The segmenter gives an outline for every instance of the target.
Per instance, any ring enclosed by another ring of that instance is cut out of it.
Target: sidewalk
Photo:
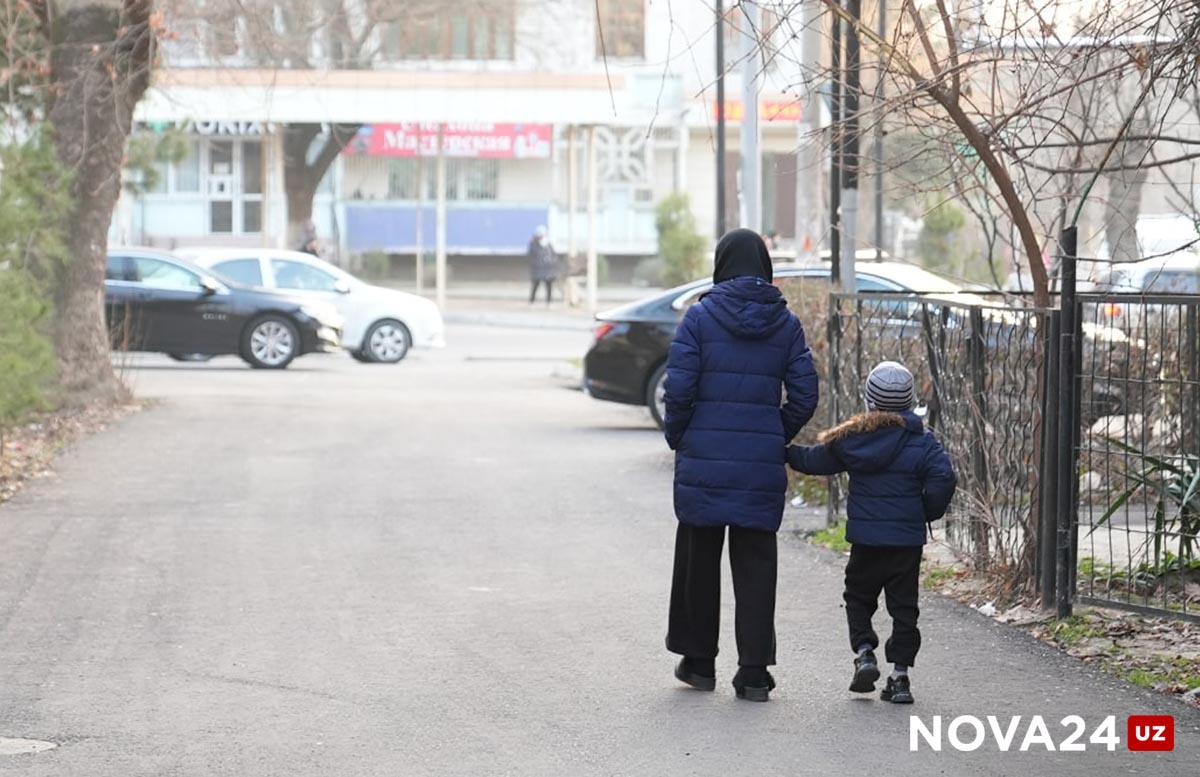
[[[585,303],[575,307],[568,306],[558,295],[548,307],[541,296],[532,305],[528,301],[528,290],[514,285],[498,285],[448,289],[446,309],[442,312],[447,322],[519,328],[575,330],[590,330],[594,325],[595,318]],[[662,289],[631,287],[603,287],[598,296],[599,313],[660,292]],[[432,293],[427,290],[426,296],[431,297]]]
[[[521,283],[493,283],[495,284],[450,285],[447,289],[447,303],[443,315],[448,323],[469,324],[518,328],[586,331],[594,327],[594,316],[585,304],[571,308],[563,301],[560,288],[556,288],[553,302],[547,307],[541,294],[533,305],[528,302],[529,286]],[[598,307],[600,312],[661,292],[661,288],[626,286],[602,286],[598,291]],[[416,292],[411,285],[386,284],[401,291]],[[425,288],[422,295],[432,299],[434,295],[433,289]]]

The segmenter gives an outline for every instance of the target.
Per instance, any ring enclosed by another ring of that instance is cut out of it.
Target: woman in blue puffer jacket
[[[697,689],[714,690],[719,627],[720,563],[725,534],[729,528],[730,558],[736,601],[736,634],[740,668],[732,681],[738,697],[765,702],[775,682],[766,668],[775,663],[774,609],[777,568],[776,536],[784,510],[786,486],[785,446],[813,416],[818,400],[817,378],[802,327],[773,281],[771,259],[762,238],[752,230],[738,229],[723,236],[716,249],[714,288],[688,309],[669,350],[665,391],[665,432],[668,444],[676,452],[674,498],[678,522],[667,641],[667,649],[683,656],[675,671],[676,678]]]

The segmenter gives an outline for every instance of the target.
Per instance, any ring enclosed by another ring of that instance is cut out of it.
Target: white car
[[[357,359],[364,362],[397,363],[406,356],[410,347],[437,348],[445,346],[443,318],[436,304],[422,296],[365,283],[335,266],[309,254],[294,251],[257,248],[183,248],[175,253],[239,284],[286,292],[289,296],[317,299],[331,303],[345,319],[342,345]]]

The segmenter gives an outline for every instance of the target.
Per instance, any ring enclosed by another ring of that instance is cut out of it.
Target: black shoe
[[[866,650],[858,655],[854,660],[855,672],[849,689],[853,692],[860,693],[868,693],[875,691],[875,682],[880,678],[880,673],[875,655],[872,650]]]
[[[886,683],[885,689],[881,692],[881,700],[890,702],[896,704],[910,704],[914,703],[914,698],[911,692],[910,681],[907,675],[902,675],[895,678],[889,677]]]
[[[703,691],[714,691],[716,686],[715,671],[707,668],[694,666],[693,659],[684,657],[676,667],[674,674],[677,679],[695,689]],[[712,674],[704,674],[697,670],[712,671]]]
[[[769,692],[775,688],[775,682],[772,676],[765,667],[741,667],[733,679],[732,683],[738,698],[758,702],[765,702],[769,700]]]

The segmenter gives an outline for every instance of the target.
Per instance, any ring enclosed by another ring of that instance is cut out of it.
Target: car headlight
[[[343,323],[343,319],[334,307],[330,305],[323,305],[311,303],[305,303],[300,309],[302,313],[314,319],[323,324],[334,327],[340,328]]]

